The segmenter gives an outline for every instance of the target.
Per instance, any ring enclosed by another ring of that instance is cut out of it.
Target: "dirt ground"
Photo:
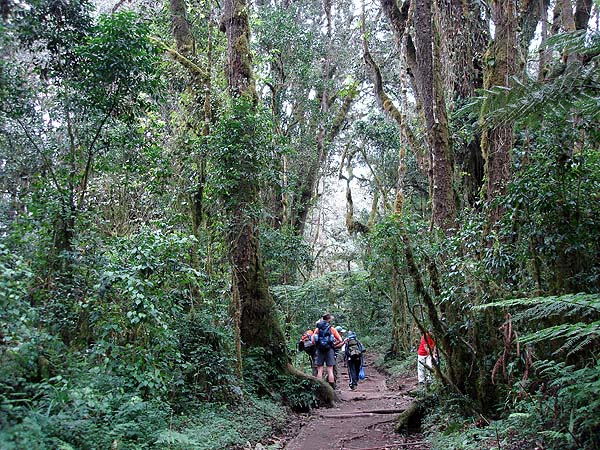
[[[399,413],[408,407],[413,399],[407,392],[416,387],[416,377],[389,379],[386,375],[377,371],[372,364],[373,356],[366,357],[365,371],[367,378],[361,382],[355,391],[351,391],[348,386],[348,371],[342,362],[338,367],[340,377],[337,394],[339,398],[334,408],[322,408],[314,410],[309,417],[300,415],[299,420],[306,425],[301,427],[297,435],[285,438],[280,442],[285,450],[395,450],[399,449],[426,450],[430,449],[423,436],[417,433],[404,436],[394,432],[394,422]]]

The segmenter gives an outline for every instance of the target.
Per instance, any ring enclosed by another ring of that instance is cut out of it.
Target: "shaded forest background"
[[[481,2],[455,0],[299,1],[191,0],[90,2],[86,0],[0,0],[0,447],[8,449],[244,448],[281,429],[289,410],[302,411],[332,402],[331,388],[307,375],[306,360],[295,351],[296,339],[326,311],[335,314],[337,323],[356,331],[389,371],[414,370],[414,352],[421,333],[430,328],[441,354],[427,420],[428,438],[436,448],[598,448],[600,444],[600,238],[600,37],[598,0],[517,0]]]

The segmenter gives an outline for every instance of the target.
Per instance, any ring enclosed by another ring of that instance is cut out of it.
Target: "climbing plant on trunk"
[[[242,349],[262,348],[266,350],[269,359],[282,370],[287,363],[284,336],[278,324],[273,300],[269,291],[260,249],[258,223],[260,215],[259,199],[261,170],[268,165],[265,158],[270,141],[267,120],[257,109],[257,96],[253,74],[248,9],[245,0],[226,0],[220,28],[228,38],[226,72],[231,104],[229,110],[221,118],[213,155],[220,190],[225,206],[227,226],[226,235],[232,274],[232,312],[238,334],[236,341],[238,356],[241,360]]]

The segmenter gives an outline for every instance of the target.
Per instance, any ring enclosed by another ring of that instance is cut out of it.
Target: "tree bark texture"
[[[446,84],[448,93],[447,100],[454,102],[458,99],[471,97],[477,88],[481,88],[483,77],[483,56],[488,40],[488,29],[489,25],[486,20],[482,19],[481,9],[478,3],[465,0],[437,0],[440,27],[444,38],[441,47],[440,56],[448,65],[448,69]]]
[[[401,48],[404,34],[409,13],[410,4],[410,0],[405,0],[399,8],[396,0],[381,0],[381,7],[390,22],[395,39],[397,47]]]
[[[449,137],[447,115],[439,64],[434,66],[434,54],[438,58],[438,45],[433,22],[433,6],[431,0],[416,0],[414,18],[416,57],[418,74],[417,79],[425,120],[431,159],[432,207],[432,222],[439,227],[446,230],[454,226],[456,209],[453,190],[453,166],[449,143]]]
[[[466,0],[438,0],[439,14],[435,16],[443,36],[438,58],[447,69],[443,72],[446,97],[450,109],[462,104],[462,100],[472,97],[477,89],[481,88],[483,83],[483,57],[489,38],[488,21],[482,18],[481,10],[479,3]],[[456,165],[456,175],[459,176],[461,199],[462,204],[473,206],[477,202],[483,181],[484,162],[481,153],[480,134],[475,134],[471,140],[464,142],[460,140],[454,143],[454,157]]]
[[[190,25],[187,19],[187,8],[185,0],[170,0],[171,21],[172,27],[172,33],[175,40],[177,50],[184,55],[188,55],[193,53],[193,38]]]
[[[257,101],[257,96],[252,67],[252,57],[250,47],[250,29],[247,4],[245,0],[224,0],[224,11],[220,26],[221,31],[225,33],[227,37],[227,53],[226,74],[228,82],[228,86],[231,96],[235,98],[244,96],[251,100],[255,105]]]
[[[519,60],[521,65],[525,62],[529,46],[531,41],[534,37],[537,26],[541,19],[546,16],[546,11],[549,5],[549,0],[523,0],[520,6],[520,22],[519,45]]]
[[[593,0],[576,0],[575,21],[575,28],[578,30],[583,30],[587,29],[590,17]]]
[[[193,30],[187,17],[187,5],[185,0],[170,0],[170,7],[172,32],[179,59],[175,58],[188,70],[189,78],[186,89],[193,101],[191,105],[186,105],[186,116],[193,119],[188,119],[193,126],[195,134],[206,136],[210,133],[211,104],[210,100],[212,51],[212,4],[209,4],[209,19],[207,23],[208,30],[207,35],[207,51],[208,67],[204,70],[196,70],[197,66],[194,61],[196,54]],[[191,148],[184,151],[193,154],[195,164],[198,168],[194,175],[194,184],[190,190],[190,209],[192,234],[196,237],[198,242],[201,242],[200,228],[205,220],[204,201],[204,191],[206,183],[206,156],[201,152],[192,153]],[[199,266],[197,243],[192,250],[192,263],[195,267]]]
[[[486,53],[485,64],[484,89],[488,89],[494,86],[510,86],[510,77],[515,76],[517,69],[516,51],[517,45],[516,22],[516,0],[495,0],[492,5],[492,15],[495,25],[495,36]],[[513,143],[513,127],[509,125],[502,125],[489,129],[484,129],[482,135],[482,151],[485,161],[485,198],[488,202],[504,194],[511,175],[511,159],[510,154]],[[496,207],[491,218],[493,222],[499,218],[501,211]]]

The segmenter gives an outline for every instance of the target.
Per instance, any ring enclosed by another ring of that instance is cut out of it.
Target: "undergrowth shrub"
[[[234,373],[235,361],[230,344],[233,340],[233,336],[222,327],[217,324],[215,319],[201,313],[193,313],[188,315],[178,329],[179,351],[181,355],[181,363],[178,367],[182,375],[182,382],[172,388],[177,388],[177,397],[179,401],[183,401],[190,396],[198,400],[224,402],[231,401],[239,397],[240,390],[239,381]]]
[[[36,385],[37,395],[33,397],[18,419],[7,424],[0,434],[0,448],[7,449],[37,448],[84,449],[110,448],[137,449],[150,448],[160,430],[167,428],[171,409],[169,405],[158,398],[144,401],[139,393],[128,391],[126,379],[99,373],[90,369],[87,373],[80,368],[69,375],[55,377]],[[77,362],[71,361],[73,368]]]
[[[245,389],[254,394],[260,397],[270,398],[273,401],[284,404],[289,407],[294,411],[300,411],[307,412],[313,407],[317,406],[317,392],[318,388],[316,383],[305,379],[301,379],[291,376],[287,373],[278,373],[272,364],[269,364],[269,355],[265,354],[265,349],[253,348],[244,356],[244,371]]]
[[[192,417],[188,417],[175,423],[168,429],[161,432],[156,442],[158,448],[173,450],[209,450],[246,448],[252,442],[256,442],[281,429],[286,420],[286,414],[284,408],[268,400],[263,400],[248,396],[244,400],[232,405],[218,404],[204,404],[197,409]]]

